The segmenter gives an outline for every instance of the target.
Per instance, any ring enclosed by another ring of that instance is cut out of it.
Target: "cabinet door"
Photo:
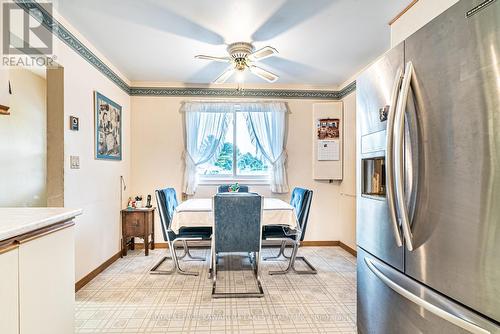
[[[1,298],[0,305],[0,333],[5,334],[19,334],[18,315],[18,248],[16,247],[10,250],[4,249],[5,250],[0,249],[0,294]]]
[[[125,226],[124,231],[126,236],[133,237],[143,236],[145,232],[145,223],[146,225],[145,216],[145,212],[130,212],[125,215]]]
[[[74,333],[74,227],[72,226],[51,233],[21,244],[19,248],[19,287],[20,309],[20,334],[65,334]]]

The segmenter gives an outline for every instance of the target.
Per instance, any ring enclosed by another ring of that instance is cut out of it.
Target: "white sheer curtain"
[[[185,164],[185,170],[183,183],[183,189],[186,194],[190,195],[194,194],[199,183],[197,171],[197,167],[202,164],[207,162],[218,154],[228,126],[228,120],[234,107],[234,104],[222,103],[190,103],[184,103],[182,110],[184,111],[186,136],[184,156]]]
[[[275,193],[285,193],[289,192],[285,163],[287,158],[286,147],[286,120],[287,104],[279,102],[270,102],[266,103],[241,103],[241,111],[245,113],[249,133],[257,147],[258,151],[272,166],[271,175],[271,191]]]

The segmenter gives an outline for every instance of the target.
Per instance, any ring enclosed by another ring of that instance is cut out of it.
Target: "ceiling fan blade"
[[[252,73],[262,78],[271,83],[276,81],[279,77],[279,76],[262,68],[254,65],[250,65],[249,68]]]
[[[283,2],[283,5],[265,22],[252,34],[251,39],[254,41],[264,41],[272,39],[279,35],[292,29],[312,17],[316,15],[335,2],[331,0],[317,0],[313,1],[295,0],[288,0]]]
[[[228,57],[219,57],[204,55],[196,55],[195,58],[198,59],[208,60],[222,62],[229,62],[231,59]]]
[[[249,55],[249,59],[254,61],[264,59],[272,56],[278,54],[278,52],[275,48],[268,46],[266,46],[256,51]]]
[[[219,84],[223,83],[229,79],[231,77],[235,70],[234,66],[230,66],[218,77],[214,80],[214,83]]]

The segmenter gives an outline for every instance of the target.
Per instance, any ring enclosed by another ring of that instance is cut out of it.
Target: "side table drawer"
[[[144,213],[140,212],[132,212],[125,215],[123,230],[123,231],[126,236],[139,236],[144,234],[145,233],[144,228],[145,228],[144,223]]]

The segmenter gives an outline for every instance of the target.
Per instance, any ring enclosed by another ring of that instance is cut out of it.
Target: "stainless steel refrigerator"
[[[500,333],[500,1],[461,0],[386,54],[357,78],[357,240],[358,332],[367,334],[446,333]]]

